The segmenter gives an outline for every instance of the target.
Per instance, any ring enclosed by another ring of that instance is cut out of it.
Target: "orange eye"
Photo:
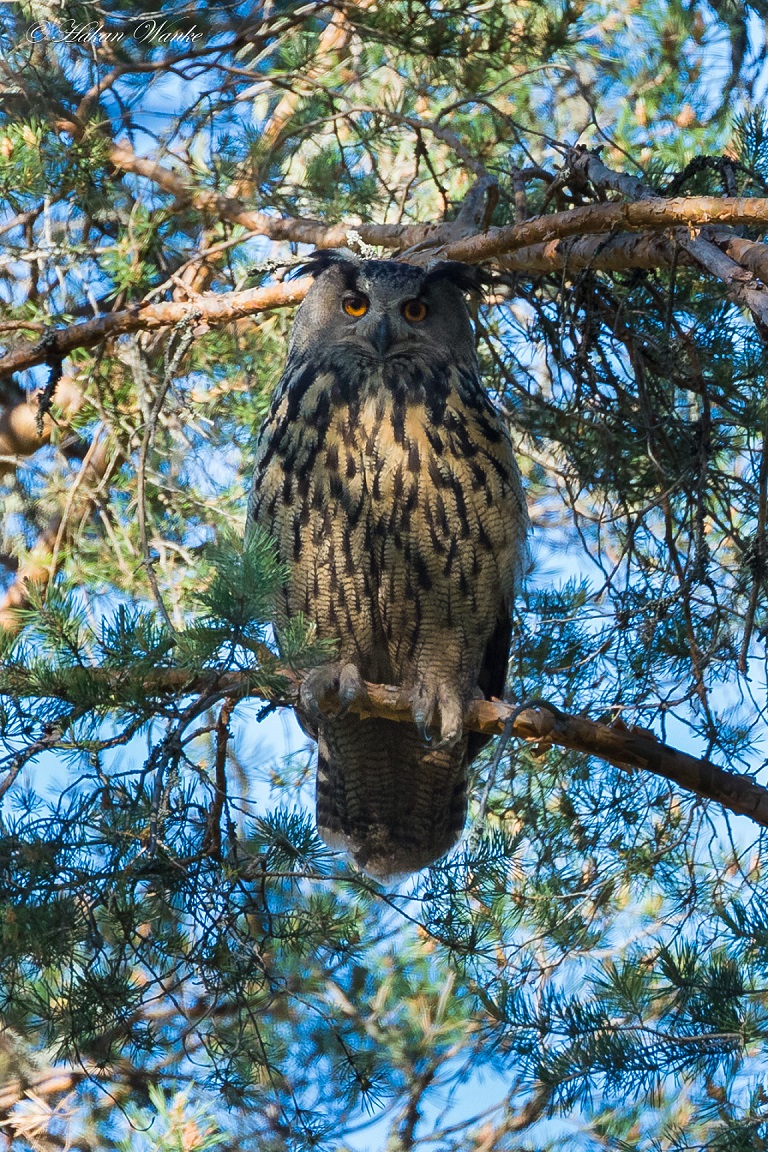
[[[402,313],[406,320],[416,323],[423,321],[426,317],[428,313],[427,305],[422,301],[418,299],[414,299],[406,302],[402,308]]]
[[[369,308],[369,300],[362,294],[356,293],[345,296],[342,302],[343,309],[350,317],[359,318],[366,314]]]

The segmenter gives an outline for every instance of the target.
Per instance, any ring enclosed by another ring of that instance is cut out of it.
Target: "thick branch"
[[[79,348],[91,347],[109,338],[137,331],[153,331],[172,326],[187,319],[219,324],[270,309],[298,303],[305,296],[312,279],[305,277],[287,284],[275,284],[267,287],[234,293],[209,294],[192,301],[172,301],[153,304],[140,304],[118,312],[106,314],[85,322],[49,332],[43,341],[16,349],[0,359],[0,377],[44,363],[52,355],[62,357]]]
[[[651,732],[643,729],[608,725],[564,713],[552,706],[534,701],[519,710],[500,701],[471,701],[465,714],[465,729],[491,736],[501,734],[512,716],[512,735],[540,746],[559,746],[596,757],[621,768],[633,768],[654,773],[703,798],[716,801],[726,809],[749,818],[757,824],[768,827],[768,790],[749,776],[724,770],[707,759],[699,759],[659,742]],[[236,672],[192,678],[182,670],[161,670],[143,680],[143,690],[150,694],[173,696],[203,694],[210,703],[217,698],[241,699],[252,695],[282,706],[296,706],[301,678],[290,669],[281,668],[269,654],[270,675],[283,677],[284,686],[279,693],[254,684],[252,675]],[[412,723],[412,702],[409,692],[400,687],[366,683],[367,699],[354,702],[348,708],[362,719],[376,717],[404,723]],[[88,678],[104,684],[105,695],[116,707],[125,700],[128,687],[121,674],[93,669]],[[323,711],[333,713],[341,707],[338,696],[330,692],[320,703]],[[72,687],[70,683],[57,694],[69,700]]]
[[[256,213],[240,214],[240,202],[234,202],[238,223],[276,239],[300,240],[326,247],[346,243],[352,227],[366,243],[410,246],[406,259],[415,264],[428,264],[439,257],[473,263],[506,257],[506,266],[521,271],[537,271],[542,260],[553,269],[568,258],[549,246],[568,237],[601,235],[618,230],[700,228],[715,221],[751,224],[768,223],[768,198],[683,197],[671,200],[656,198],[635,202],[599,204],[547,215],[506,227],[493,228],[456,240],[454,225],[382,226],[319,225],[312,220],[307,234],[295,230],[297,223]],[[45,340],[20,347],[0,359],[0,377],[36,366],[52,356],[64,357],[79,347],[89,347],[124,333],[165,328],[194,315],[211,324],[219,324],[273,308],[296,304],[304,297],[311,281],[306,277],[291,283],[234,293],[211,294],[189,302],[146,303],[47,333]],[[751,272],[705,238],[682,235],[679,242],[690,257],[726,283],[730,296],[751,309],[762,324],[768,327],[768,295],[754,280]],[[149,160],[134,156],[134,169],[151,171],[162,185],[167,176],[174,187],[179,177]],[[209,202],[226,218],[227,199],[207,192],[194,194],[196,203]],[[764,247],[752,245],[741,249],[750,258],[750,265],[765,267]],[[521,259],[509,256],[529,248],[534,268],[521,267]],[[638,244],[640,267],[650,258],[648,248]],[[663,243],[659,252],[660,262],[669,263],[669,251]],[[631,251],[630,240],[615,238],[618,246]],[[599,260],[599,244],[591,260]]]
[[[472,263],[482,262],[527,246],[576,235],[601,234],[614,231],[662,230],[672,227],[700,228],[713,223],[755,225],[768,224],[768,198],[703,197],[656,198],[632,202],[613,202],[590,205],[529,219],[519,224],[491,228],[485,233],[454,242],[430,253],[433,258],[450,259]]]
[[[735,245],[722,242],[736,239],[729,229],[706,229],[700,234],[692,229],[689,222],[689,231],[680,231],[676,237],[678,245],[698,265],[725,284],[729,298],[751,311],[764,332],[768,332],[768,292],[754,280],[753,267],[745,267],[735,259]],[[667,205],[673,202],[665,200],[635,177],[613,171],[605,166],[597,154],[584,150],[574,150],[570,155],[570,171],[577,180],[584,179],[600,191],[616,191],[638,203],[646,204],[654,201]],[[746,246],[742,250],[749,259],[751,265],[755,266],[755,252]],[[762,263],[757,266],[757,275],[762,275]],[[714,242],[717,237],[720,241],[720,247]]]
[[[672,267],[675,261],[675,243],[666,235],[635,233],[620,233],[616,235],[602,235],[564,238],[525,247],[499,257],[497,263],[502,270],[530,275],[536,273],[575,272],[588,268],[598,271],[618,271]],[[678,254],[677,264],[690,264],[691,260],[684,254]],[[768,257],[768,247],[756,243],[754,247],[762,250],[764,260]]]

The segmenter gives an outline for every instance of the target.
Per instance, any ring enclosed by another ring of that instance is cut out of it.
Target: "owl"
[[[465,293],[478,290],[473,268],[445,261],[426,270],[391,260],[359,259],[345,250],[316,252],[305,267],[315,279],[295,318],[286,366],[258,440],[247,521],[270,534],[288,573],[276,609],[276,634],[300,613],[315,625],[318,636],[336,642],[334,659],[305,678],[297,707],[299,722],[318,743],[316,802],[318,831],[329,846],[346,850],[364,871],[382,880],[424,868],[449,850],[462,834],[467,808],[467,768],[486,740],[463,730],[463,715],[471,698],[503,694],[509,652],[512,602],[522,572],[528,520],[520,479],[509,437],[481,383]],[[349,706],[365,698],[365,681],[403,685],[412,700],[413,724],[358,716]],[[337,689],[342,706],[337,715],[322,714],[317,703],[329,688]]]

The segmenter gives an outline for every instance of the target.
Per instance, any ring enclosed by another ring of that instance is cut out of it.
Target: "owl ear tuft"
[[[477,265],[466,264],[456,261],[440,261],[427,271],[424,282],[425,285],[441,280],[446,280],[453,284],[462,291],[470,293],[474,296],[479,297],[483,296],[483,286],[490,278],[488,273]]]
[[[348,248],[329,248],[327,249],[317,249],[308,256],[306,261],[295,268],[295,274],[318,276],[332,266],[341,265],[356,270],[359,265],[359,258]]]

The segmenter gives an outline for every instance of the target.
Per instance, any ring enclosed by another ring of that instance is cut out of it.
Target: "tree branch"
[[[722,251],[708,235],[718,235],[718,230],[708,229],[701,233],[693,229],[690,222],[688,230],[677,233],[677,242],[695,263],[725,284],[729,298],[752,312],[764,334],[768,333],[768,292],[755,282],[752,270],[743,266],[726,249]],[[659,202],[665,204],[672,204],[635,177],[608,169],[596,154],[584,149],[574,149],[569,156],[569,168],[573,179],[586,181],[599,191],[616,191],[638,203]],[[720,242],[736,239],[729,230],[719,230]],[[747,249],[743,253],[749,256],[754,267],[754,254]],[[733,244],[730,251],[735,254]]]
[[[436,249],[430,253],[433,259],[450,259],[471,263],[483,262],[524,247],[576,235],[592,235],[618,231],[663,230],[673,227],[700,228],[713,223],[756,225],[768,223],[768,198],[702,197],[656,198],[630,202],[614,202],[594,204],[536,217],[517,224],[491,228],[481,235],[471,236]]]
[[[599,758],[622,769],[638,769],[654,773],[705,799],[714,800],[728,810],[746,816],[759,825],[768,827],[768,790],[747,775],[728,771],[706,759],[699,759],[660,742],[650,730],[626,727],[621,724],[608,725],[565,713],[545,701],[532,700],[517,708],[499,701],[470,701],[465,714],[465,730],[492,736],[500,735],[511,716],[512,735],[541,747],[558,746]],[[210,704],[217,699],[257,697],[277,705],[294,707],[298,701],[301,678],[295,671],[278,665],[276,656],[268,655],[270,679],[277,677],[284,681],[279,692],[254,683],[254,673],[236,672],[191,676],[182,669],[161,669],[142,678],[142,690],[145,695],[170,696],[202,695]],[[410,693],[401,687],[366,683],[366,699],[353,702],[348,708],[362,719],[377,717],[405,723],[412,723],[412,703]],[[52,695],[76,703],[71,694],[77,675],[87,674],[90,684],[103,687],[106,702],[118,708],[131,694],[124,674],[95,668],[76,672]],[[321,711],[332,714],[341,708],[338,694],[329,691],[320,702]],[[22,697],[25,691],[15,684],[13,694]]]
[[[672,266],[675,258],[675,243],[666,235],[624,232],[619,234],[563,238],[524,247],[498,257],[497,264],[502,270],[529,275],[536,273],[576,272],[585,268],[607,271],[624,271],[632,269],[649,269]],[[768,262],[768,246],[757,243],[754,247],[761,249],[763,258]],[[691,262],[690,257],[678,255],[678,264]]]
[[[172,301],[153,304],[139,304],[118,312],[106,314],[85,322],[49,331],[44,340],[24,346],[0,358],[0,377],[38,365],[53,355],[63,358],[77,348],[91,347],[109,338],[137,331],[153,331],[172,326],[190,318],[197,318],[211,324],[220,324],[269,309],[300,303],[312,282],[308,276],[287,284],[276,284],[263,288],[202,296],[192,301]]]
[[[522,272],[554,271],[576,261],[573,266],[650,267],[656,262],[666,265],[672,260],[671,244],[666,238],[617,236],[605,241],[604,254],[594,239],[587,239],[584,234],[603,235],[618,228],[662,230],[682,225],[696,228],[714,220],[748,223],[768,223],[768,199],[695,197],[672,200],[654,199],[631,203],[599,204],[552,214],[501,228],[495,228],[440,246],[441,237],[452,225],[381,226],[391,241],[396,231],[400,242],[414,240],[410,262],[424,264],[443,257],[473,263],[504,257],[504,267]],[[130,332],[155,330],[171,326],[193,314],[213,325],[301,302],[312,280],[303,278],[295,281],[242,292],[213,294],[188,302],[145,303],[47,333],[46,340],[24,345],[0,358],[0,378],[42,363],[53,354],[62,357],[81,347],[91,347],[107,339]],[[760,322],[768,326],[768,293],[753,282],[752,274],[706,240],[706,261],[702,256],[703,246],[682,241],[690,256],[728,284],[730,295],[751,309]],[[377,226],[321,226],[318,233],[312,221],[312,239],[303,239],[324,247],[348,243],[348,232],[352,227],[366,243],[384,243]],[[753,267],[765,269],[768,259],[766,246],[741,241]],[[563,239],[582,236],[572,249],[560,248]],[[296,223],[264,217],[271,225]],[[249,215],[249,226],[257,231],[256,214]],[[740,238],[727,237],[732,249]],[[141,160],[140,164],[155,167],[152,161]]]

